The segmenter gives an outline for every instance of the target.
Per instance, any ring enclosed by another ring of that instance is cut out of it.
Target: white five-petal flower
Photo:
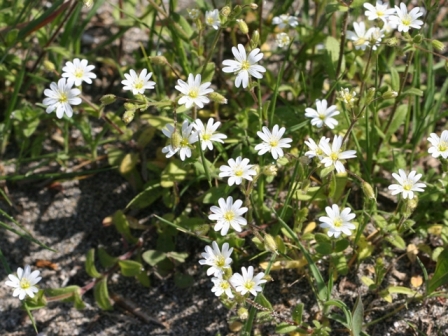
[[[283,32],[276,35],[276,41],[279,48],[282,48],[289,45],[291,40],[290,39],[289,35],[286,33]]]
[[[7,275],[9,279],[5,283],[6,285],[14,288],[13,297],[17,297],[18,296],[20,300],[24,299],[27,294],[30,298],[34,298],[34,293],[38,293],[38,289],[35,285],[42,279],[39,275],[40,275],[40,271],[36,270],[32,272],[30,266],[26,264],[25,269],[19,267],[17,270],[17,276],[12,274]]]
[[[199,17],[200,12],[199,9],[195,8],[191,8],[193,9],[187,9],[188,17],[189,15],[190,19],[195,20]]]
[[[283,14],[281,15],[273,18],[272,23],[272,24],[277,25],[281,29],[283,29],[289,26],[294,27],[296,27],[299,23],[297,17],[293,16],[291,16],[288,14]]]
[[[351,222],[356,216],[352,213],[350,208],[344,208],[341,213],[339,206],[333,203],[332,207],[327,206],[325,209],[328,216],[323,216],[318,219],[321,221],[320,227],[325,229],[329,229],[327,233],[329,237],[333,237],[337,238],[343,233],[349,236],[353,233],[349,230],[353,230],[357,227],[353,224]]]
[[[363,7],[364,6],[367,10],[365,11],[365,15],[366,15],[368,20],[371,20],[380,19],[384,22],[386,22],[389,16],[394,14],[396,10],[392,8],[388,8],[388,4],[386,3],[382,3],[382,1],[376,1],[376,5],[374,7],[372,4],[368,3],[364,3]]]
[[[72,117],[73,113],[72,105],[79,105],[82,101],[80,97],[77,97],[82,93],[78,88],[73,88],[74,81],[69,79],[61,78],[58,83],[52,82],[50,85],[50,89],[45,89],[44,93],[47,98],[44,98],[43,103],[47,107],[45,112],[50,113],[56,110],[56,114],[59,119],[63,118],[64,112],[68,117]]]
[[[63,71],[62,76],[74,81],[75,86],[80,86],[84,80],[87,84],[91,84],[93,79],[97,77],[92,71],[95,67],[94,65],[88,65],[88,61],[85,59],[81,59],[75,58],[72,62],[68,61],[62,69]]]
[[[135,71],[131,69],[129,74],[124,74],[126,79],[121,82],[124,85],[123,90],[132,90],[134,95],[139,94],[143,94],[146,89],[154,89],[156,83],[149,80],[153,74],[150,71],[149,74],[146,68],[142,70],[138,76]]]
[[[305,108],[305,116],[311,119],[311,124],[319,128],[321,128],[324,124],[331,129],[335,129],[333,128],[338,124],[337,120],[332,117],[341,113],[337,109],[336,104],[329,107],[326,99],[320,100],[316,98],[316,110],[309,108]]]
[[[198,136],[196,132],[192,132],[193,128],[193,124],[190,125],[188,121],[184,120],[182,127],[181,133],[180,135],[173,125],[168,124],[162,131],[164,135],[170,139],[170,144],[162,149],[162,153],[166,153],[166,157],[169,158],[178,152],[182,161],[184,161],[186,157],[191,157],[191,150],[192,144],[198,141]]]
[[[229,248],[229,244],[225,242],[222,246],[222,252],[220,249],[216,241],[212,241],[212,247],[207,245],[205,248],[205,252],[201,253],[201,255],[204,259],[199,260],[200,265],[206,265],[211,266],[207,271],[208,276],[214,275],[216,277],[222,275],[225,271],[226,268],[230,268],[230,264],[233,262],[230,256],[234,248]]]
[[[391,190],[391,194],[394,195],[402,193],[403,199],[413,199],[414,195],[414,192],[423,192],[426,185],[423,183],[418,183],[423,174],[416,174],[416,171],[411,171],[408,176],[403,169],[399,169],[399,174],[393,173],[392,176],[397,180],[399,184],[393,184],[388,187],[389,190]]]
[[[218,200],[219,207],[213,205],[210,209],[213,214],[209,215],[209,219],[217,222],[214,228],[215,231],[221,231],[221,235],[226,235],[231,225],[235,231],[240,232],[242,231],[241,225],[244,226],[248,223],[242,215],[248,211],[248,207],[241,207],[243,203],[240,199],[233,202],[233,198],[229,196],[226,201],[223,197]]]
[[[249,164],[249,159],[246,158],[244,159],[240,156],[235,160],[231,158],[228,161],[229,166],[223,165],[220,167],[220,171],[219,176],[222,177],[229,177],[228,182],[229,186],[232,186],[234,184],[238,185],[242,183],[242,178],[252,181],[252,176],[257,174],[255,170],[251,169],[254,166]]]
[[[179,99],[178,104],[181,105],[185,104],[185,106],[188,110],[194,104],[200,108],[204,108],[204,104],[210,103],[210,99],[206,95],[214,91],[214,90],[208,87],[212,84],[210,82],[206,82],[201,84],[201,75],[197,74],[195,77],[193,74],[189,74],[188,83],[180,79],[178,80],[178,84],[174,87],[184,95]]]
[[[241,268],[242,274],[236,273],[233,274],[229,281],[241,295],[245,295],[248,292],[255,296],[257,295],[257,292],[261,292],[263,287],[259,286],[268,280],[263,279],[265,274],[262,272],[258,273],[254,278],[254,270],[253,266],[249,266],[246,270],[245,266]]]
[[[211,290],[211,291],[215,293],[216,296],[220,296],[224,293],[230,298],[234,297],[231,286],[228,280],[223,279],[222,276],[218,276],[211,279],[214,284],[214,285]]]
[[[420,29],[423,24],[423,21],[418,19],[419,17],[424,16],[419,7],[414,7],[408,14],[408,11],[405,3],[401,2],[399,7],[395,5],[395,11],[396,9],[395,15],[390,15],[389,20],[392,24],[397,26],[399,32],[408,32],[410,28]]]
[[[216,133],[216,129],[217,130],[221,123],[218,121],[215,123],[213,118],[209,118],[206,127],[200,119],[196,119],[193,125],[197,132],[199,136],[201,142],[201,146],[202,150],[209,148],[209,150],[213,150],[213,141],[224,143],[223,139],[227,139],[227,135],[220,133]]]
[[[268,152],[270,152],[275,160],[284,156],[282,148],[290,148],[289,143],[293,140],[289,138],[281,139],[285,131],[285,126],[279,129],[279,125],[274,125],[272,132],[264,125],[262,129],[262,132],[258,131],[257,134],[264,142],[255,146],[255,150],[258,151],[258,155],[262,155]]]
[[[307,139],[309,140],[304,142],[309,148],[311,150],[306,152],[305,155],[306,156],[311,159],[311,158],[316,157],[320,160],[324,158],[323,154],[324,154],[321,148],[321,144],[324,142],[329,143],[331,139],[324,136],[320,140],[318,145],[312,138]]]
[[[356,157],[356,151],[354,150],[341,151],[343,137],[336,135],[333,140],[332,146],[330,147],[329,143],[325,141],[320,142],[319,145],[323,152],[323,158],[320,162],[327,167],[334,166],[338,173],[345,172],[345,168],[341,160],[343,160]]]
[[[369,44],[369,38],[367,34],[366,27],[364,22],[359,22],[361,23],[354,22],[353,25],[355,32],[347,30],[347,39],[352,40],[356,50],[362,49],[360,50],[365,50],[366,48]]]
[[[266,70],[264,67],[256,64],[258,62],[263,58],[263,53],[260,53],[260,48],[253,49],[247,57],[245,48],[242,44],[238,44],[238,48],[232,46],[232,52],[236,60],[224,60],[222,64],[226,66],[221,70],[226,73],[237,73],[235,81],[235,85],[238,89],[242,83],[244,89],[249,85],[249,75],[259,79],[263,78],[263,74]]]
[[[206,11],[205,19],[205,23],[209,26],[211,26],[216,30],[218,30],[220,26],[221,22],[220,23],[219,13],[218,9],[214,9],[213,11]]]
[[[448,130],[444,130],[441,134],[440,139],[437,134],[433,133],[431,133],[429,138],[428,136],[427,140],[433,145],[428,149],[428,153],[432,154],[432,156],[436,158],[440,156],[447,160],[448,156]]]

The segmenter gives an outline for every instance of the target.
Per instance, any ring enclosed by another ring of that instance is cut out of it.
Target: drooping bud
[[[240,308],[239,308],[237,312],[238,316],[241,320],[245,320],[247,319],[249,314],[248,315],[248,310],[246,308],[242,307]]]
[[[362,189],[364,194],[368,199],[372,199],[376,200],[375,193],[372,186],[367,182],[365,180],[362,184]]]
[[[43,65],[45,69],[45,70],[50,71],[54,71],[55,69],[55,65],[51,61],[45,60],[43,61]]]
[[[413,43],[418,44],[420,44],[422,42],[423,38],[424,37],[420,34],[418,34],[414,36],[413,39]]]
[[[252,3],[249,5],[251,9],[255,10],[258,9],[258,5],[256,3]]]
[[[382,95],[383,100],[384,99],[389,99],[396,98],[398,95],[399,94],[395,91],[388,91],[386,92]]]
[[[135,111],[137,108],[137,106],[133,103],[128,102],[124,103],[124,105],[125,109],[131,111]]]
[[[445,49],[445,45],[441,41],[435,40],[431,40],[431,43],[434,48],[439,51],[444,51]]]
[[[237,21],[238,26],[240,30],[243,34],[248,34],[249,30],[249,29],[245,21],[240,19],[235,20]]]
[[[116,95],[112,94],[106,94],[100,98],[102,105],[108,105],[114,103],[116,100]]]
[[[251,49],[253,49],[257,48],[260,42],[260,35],[258,30],[255,30],[252,35],[252,40],[251,38],[250,45]]]
[[[267,176],[276,176],[277,174],[277,170],[278,170],[276,165],[268,165],[263,167],[263,174]]]
[[[151,63],[158,65],[163,65],[168,64],[168,63],[167,59],[163,56],[149,56],[148,58]]]
[[[399,44],[399,40],[395,37],[393,37],[391,38],[385,39],[385,42],[388,46],[393,47],[398,45]]]
[[[216,92],[213,92],[209,94],[208,97],[213,101],[220,104],[227,104],[227,99],[223,96],[220,94]]]
[[[94,2],[93,0],[83,0],[83,3],[85,7],[89,8],[89,9],[93,6]]]
[[[266,234],[264,237],[264,245],[266,250],[271,252],[273,253],[277,253],[277,245],[274,239],[270,234]]]
[[[133,119],[135,115],[135,111],[129,110],[125,111],[125,112],[122,118],[122,119],[125,124],[129,124]]]
[[[222,8],[220,14],[221,12],[221,15],[226,18],[227,18],[231,12],[231,8],[228,6],[226,6]]]

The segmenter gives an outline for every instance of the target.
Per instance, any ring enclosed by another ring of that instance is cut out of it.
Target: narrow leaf
[[[107,284],[107,277],[104,277],[95,284],[94,289],[94,297],[99,307],[104,310],[112,310],[112,306],[110,300]]]
[[[428,295],[435,291],[439,287],[448,283],[448,248],[445,248],[439,255],[436,266],[436,269],[432,278],[427,283],[427,295]]]
[[[97,270],[94,263],[95,255],[95,251],[93,248],[89,250],[86,256],[85,269],[87,274],[92,277],[95,278],[99,278],[102,276],[101,275]]]

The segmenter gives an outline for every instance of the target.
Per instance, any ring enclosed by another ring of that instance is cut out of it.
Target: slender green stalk
[[[199,149],[202,162],[207,180],[208,180],[209,185],[210,189],[212,186],[211,179],[207,164],[206,165],[206,161],[203,150],[202,149],[200,137],[198,135],[198,149]]]
[[[201,77],[203,77],[206,69],[207,65],[211,59],[212,56],[215,49],[220,36],[222,31],[222,28],[219,28],[216,34],[212,43],[212,46],[208,52],[208,54],[201,71]]]

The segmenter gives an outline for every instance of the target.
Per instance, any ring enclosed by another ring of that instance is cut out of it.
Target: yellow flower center
[[[278,141],[276,140],[271,140],[269,143],[270,146],[273,147],[277,147],[278,145]]]
[[[31,284],[28,279],[21,279],[20,282],[20,287],[23,289],[27,289],[31,287]]]
[[[377,10],[377,16],[380,17],[384,16],[384,12],[381,10]]]
[[[407,14],[403,16],[402,20],[402,24],[406,26],[408,26],[412,23],[412,19],[410,15],[408,14]]]
[[[319,119],[324,120],[325,120],[326,116],[323,114],[319,114],[318,118],[319,116]]]
[[[339,217],[333,221],[335,222],[333,223],[335,227],[339,227],[338,228],[342,226],[343,222],[341,218]]]
[[[226,281],[222,281],[220,285],[220,287],[224,290],[226,290],[230,288],[230,286],[228,282]]]
[[[236,169],[234,173],[236,175],[234,176],[241,177],[243,174],[243,170],[241,169]]]
[[[443,152],[447,150],[448,148],[448,144],[444,141],[440,141],[440,143],[438,145],[438,150],[441,152]]]
[[[254,288],[255,284],[254,282],[249,280],[250,281],[246,281],[244,284],[244,288],[248,290],[249,291],[250,291]]]
[[[225,267],[225,258],[221,255],[217,257],[215,262],[216,266],[220,267],[221,269],[224,265]]]
[[[85,72],[81,69],[76,69],[74,72],[75,77],[80,78],[82,78],[84,73]]]
[[[142,81],[139,77],[138,79],[135,80],[134,87],[139,90],[140,89],[142,89],[144,85],[143,79]]]
[[[333,153],[335,152],[331,153],[330,157],[332,161],[337,161],[339,159],[338,154],[339,153]]]
[[[214,21],[213,17],[208,17],[207,19],[207,23],[210,25],[211,25],[215,22]]]
[[[59,97],[59,101],[60,103],[64,103],[68,102],[68,98],[66,94],[64,93],[60,93]]]
[[[226,221],[230,221],[234,220],[235,216],[235,215],[232,211],[228,211],[226,212],[225,212],[223,216]]]
[[[407,182],[403,184],[403,189],[407,191],[410,191],[412,188],[412,184],[411,184]]]
[[[244,70],[248,70],[250,67],[250,63],[247,61],[243,61],[241,64],[241,69]]]
[[[360,46],[364,44],[365,44],[366,40],[364,37],[361,37],[359,38],[354,42],[355,46]]]
[[[193,89],[189,91],[188,96],[192,98],[197,98],[199,94],[197,89]]]
[[[180,146],[183,147],[187,147],[189,144],[188,139],[182,139],[180,143]]]
[[[203,138],[204,141],[210,140],[211,139],[211,135],[209,134],[204,134],[202,138]]]

